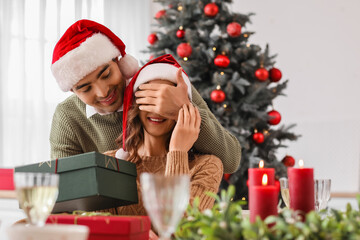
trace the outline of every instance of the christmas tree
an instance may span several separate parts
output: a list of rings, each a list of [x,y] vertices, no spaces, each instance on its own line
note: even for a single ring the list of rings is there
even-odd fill
[[[288,130],[295,125],[285,126],[279,126],[281,115],[273,106],[272,101],[278,96],[282,95],[288,81],[280,81],[282,77],[281,71],[275,67],[275,55],[270,55],[268,46],[263,49],[258,45],[250,43],[249,39],[254,32],[243,30],[250,21],[251,14],[232,13],[229,9],[232,0],[159,0],[155,2],[162,3],[163,9],[156,13],[155,18],[157,22],[155,31],[148,36],[149,48],[143,52],[151,53],[150,59],[165,54],[171,54],[176,58],[189,76],[193,84],[207,103],[210,109],[225,128],[237,137],[242,147],[242,159],[239,169],[231,175],[225,174],[221,187],[225,188],[232,183],[236,186],[236,199],[247,199],[247,180],[249,167],[256,167],[261,159],[265,161],[265,167],[275,168],[277,179],[286,176],[286,167],[294,164],[294,159],[290,156],[285,156],[281,161],[276,156],[276,150],[281,147],[287,147],[283,144],[283,140],[296,140],[298,136]]]

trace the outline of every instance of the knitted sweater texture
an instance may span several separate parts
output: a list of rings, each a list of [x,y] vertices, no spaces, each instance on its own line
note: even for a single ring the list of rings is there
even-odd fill
[[[54,113],[50,135],[51,159],[65,157],[92,151],[103,152],[119,148],[114,141],[122,132],[122,112],[117,112],[106,115],[95,114],[88,119],[86,115],[86,105],[74,94],[58,105]],[[236,171],[240,163],[241,155],[241,148],[237,138],[224,129],[209,109],[206,103],[193,86],[192,88],[193,104],[198,107],[201,117],[201,122],[199,138],[194,145],[195,149],[201,153],[215,155],[223,162],[224,168],[224,172],[229,173]]]
[[[202,211],[212,207],[214,203],[214,199],[206,194],[206,192],[210,192],[217,193],[223,173],[223,166],[220,159],[213,155],[196,155],[194,159],[190,161],[188,159],[188,154],[185,152],[178,151],[168,152],[167,156],[160,156],[154,157],[144,156],[140,159],[134,162],[136,165],[138,177],[137,178],[138,196],[139,200],[138,204],[103,210],[105,212],[109,212],[115,215],[147,215],[146,211],[143,204],[140,182],[140,174],[144,172],[154,173],[169,176],[187,174],[190,176],[191,185],[190,190],[190,204],[197,195],[200,199],[199,210]]]

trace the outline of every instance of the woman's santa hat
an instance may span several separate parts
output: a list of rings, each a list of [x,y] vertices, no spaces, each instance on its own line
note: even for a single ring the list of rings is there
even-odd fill
[[[126,160],[129,155],[125,150],[125,143],[127,132],[127,120],[128,112],[132,105],[133,101],[133,94],[137,91],[139,86],[143,84],[152,80],[167,80],[177,84],[177,70],[181,67],[172,55],[166,54],[150,61],[141,68],[133,77],[129,84],[125,90],[123,105],[123,148],[119,149],[116,153],[115,157],[117,158]],[[191,84],[190,80],[186,73],[182,69],[182,76],[184,81],[187,85],[187,90],[190,101],[192,99]]]
[[[51,70],[59,85],[64,92],[68,91],[79,81],[102,65],[121,55],[122,57],[118,62],[121,73],[126,79],[130,79],[139,69],[138,61],[133,57],[125,53],[125,45],[110,29],[96,22],[88,20],[80,20],[71,25],[57,43],[54,49]]]

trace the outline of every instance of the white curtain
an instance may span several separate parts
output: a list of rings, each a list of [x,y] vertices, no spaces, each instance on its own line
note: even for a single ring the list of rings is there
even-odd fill
[[[57,41],[67,28],[78,19],[87,18],[105,24],[123,39],[127,47],[128,52],[137,57],[141,57],[140,50],[145,49],[145,42],[149,27],[148,1],[139,0],[135,1],[128,0],[124,1],[98,0],[0,0],[0,167],[12,167],[25,164],[49,160],[50,152],[49,135],[52,118],[56,105],[72,93],[63,93],[59,88],[50,71],[52,56],[52,51]],[[146,24],[147,28],[137,28]],[[134,22],[138,16],[139,23]]]

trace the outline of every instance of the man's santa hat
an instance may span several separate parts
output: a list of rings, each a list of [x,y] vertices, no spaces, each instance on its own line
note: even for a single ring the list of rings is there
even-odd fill
[[[167,80],[177,84],[177,70],[181,67],[172,55],[166,54],[150,61],[146,64],[135,74],[127,87],[126,87],[124,96],[123,105],[123,148],[119,149],[116,153],[115,157],[117,158],[126,160],[129,155],[126,151],[125,143],[127,132],[127,120],[128,112],[132,105],[133,101],[133,94],[137,91],[139,86],[143,84],[152,80]],[[190,100],[192,99],[191,84],[190,80],[186,73],[182,69],[182,76],[184,81],[187,85],[187,92]]]
[[[57,43],[54,49],[51,70],[59,85],[63,91],[68,91],[79,81],[102,65],[121,55],[122,57],[118,62],[121,73],[127,79],[131,78],[139,69],[138,61],[133,57],[125,53],[125,45],[110,29],[96,22],[88,20],[80,20],[71,25]]]

